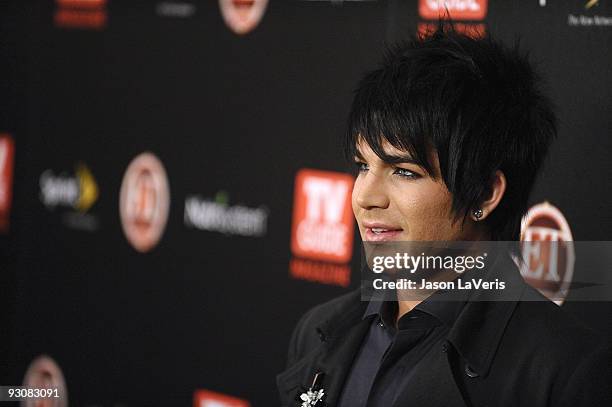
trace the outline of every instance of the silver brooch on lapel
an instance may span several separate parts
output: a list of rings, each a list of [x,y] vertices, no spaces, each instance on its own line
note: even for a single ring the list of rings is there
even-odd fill
[[[321,372],[317,372],[310,387],[306,392],[302,393],[299,397],[302,402],[300,407],[306,407],[319,406],[318,402],[319,403],[323,398],[325,394],[323,389],[316,389],[318,385],[324,374]]]
[[[314,390],[310,390],[309,390],[301,394],[299,398],[303,401],[300,407],[307,407],[316,406],[318,402],[323,399],[324,393],[324,389]]]

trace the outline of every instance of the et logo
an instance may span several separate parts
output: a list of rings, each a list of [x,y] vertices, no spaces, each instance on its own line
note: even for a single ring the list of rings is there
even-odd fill
[[[170,195],[167,176],[163,164],[153,153],[145,152],[133,159],[126,170],[122,183],[120,193],[119,209],[121,222],[126,238],[135,249],[142,253],[149,251],[157,245],[163,234],[167,222],[170,203]]]
[[[527,283],[560,306],[567,296],[573,275],[575,259],[575,253],[572,234],[567,221],[559,209],[547,202],[534,205],[527,213],[522,223],[521,234],[521,249],[523,261],[521,268],[521,273]]]
[[[262,19],[269,0],[219,0],[219,5],[223,19],[228,27],[236,34],[243,35],[248,33],[256,28]]]
[[[22,402],[21,406],[26,407],[66,407],[69,405],[68,400],[68,395],[64,376],[58,364],[50,357],[46,355],[40,355],[33,360],[28,367],[23,380],[23,387],[45,389],[49,388],[58,389],[53,393],[53,397],[39,398],[27,398]]]

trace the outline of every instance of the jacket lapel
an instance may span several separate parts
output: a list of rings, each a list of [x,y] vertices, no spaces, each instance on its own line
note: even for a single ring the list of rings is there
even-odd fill
[[[506,287],[501,293],[482,290],[476,290],[473,296],[466,305],[450,332],[448,338],[460,355],[481,378],[487,375],[501,339],[508,323],[527,286],[511,258],[502,254],[489,274],[486,280],[493,281],[497,279],[505,282]]]
[[[454,378],[449,362],[447,353],[441,349],[433,349],[418,363],[427,367],[419,370],[419,374],[414,375],[411,381],[400,392],[394,403],[393,407],[416,406],[424,407],[431,406],[460,407],[466,407],[464,400]]]
[[[503,332],[517,303],[512,301],[496,302],[469,302],[453,327],[444,346],[439,349],[434,348],[418,363],[426,368],[418,369],[419,373],[412,378],[406,387],[402,389],[393,407],[400,407],[408,405],[423,406],[466,407],[465,402],[453,374],[466,375],[463,369],[453,373],[450,357],[455,354],[464,361],[457,366],[469,366],[470,370],[476,373],[474,380],[483,380],[487,374]]]
[[[277,382],[281,395],[282,406],[300,406],[299,396],[311,386],[315,375],[322,374],[322,378],[317,384],[316,389],[324,389],[324,405],[335,406],[337,402],[353,360],[368,330],[374,316],[362,319],[367,303],[360,301],[361,290],[357,289],[351,294],[351,298],[345,302],[346,306],[340,307],[321,324],[315,328],[323,339],[315,349],[277,376]]]
[[[372,322],[374,315],[361,320],[347,330],[342,337],[332,338],[318,361],[316,369],[325,373],[325,377],[322,388],[326,389],[327,396],[325,400],[327,406],[335,406],[338,401],[350,368],[364,338]]]

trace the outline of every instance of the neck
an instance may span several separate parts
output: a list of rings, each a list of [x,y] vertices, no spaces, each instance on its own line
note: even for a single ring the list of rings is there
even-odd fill
[[[396,293],[398,308],[395,323],[396,327],[400,318],[409,312],[425,299],[409,300],[401,300],[402,296],[399,289]],[[475,245],[479,241],[487,241],[491,239],[491,235],[484,225],[479,224],[476,230],[476,235],[471,239]],[[448,281],[453,280],[461,274],[454,272],[439,275],[428,278],[429,281]],[[430,293],[425,297],[428,297],[434,293]]]

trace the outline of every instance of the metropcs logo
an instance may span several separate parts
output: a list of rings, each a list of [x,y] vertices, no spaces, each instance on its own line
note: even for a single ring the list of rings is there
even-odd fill
[[[351,191],[354,179],[349,175],[340,173],[306,169],[298,171],[295,182],[293,219],[292,226],[291,249],[293,255],[301,259],[293,259],[290,266],[291,273],[294,277],[341,285],[348,285],[350,270],[347,265],[341,266],[337,265],[349,262],[352,256],[354,231],[353,226],[353,217],[351,207]],[[325,263],[307,263],[304,259],[313,260]]]
[[[147,252],[157,245],[162,236],[167,222],[170,203],[170,196],[168,182],[165,170],[160,160],[151,153],[145,152],[135,157],[126,170],[121,187],[119,209],[122,226],[127,239],[138,252]]]
[[[13,174],[14,152],[14,142],[11,136],[7,134],[0,134],[0,233],[5,233],[8,231],[11,205],[12,201],[12,186]]]
[[[197,390],[194,394],[194,407],[250,407],[250,403],[248,401],[223,394],[207,390]]]
[[[575,252],[573,244],[573,237],[567,221],[559,209],[547,202],[545,202],[534,206],[529,210],[522,223],[521,241],[522,255],[524,261],[521,267],[521,273],[527,282],[557,304],[561,305],[567,296],[572,279],[575,260]]]

